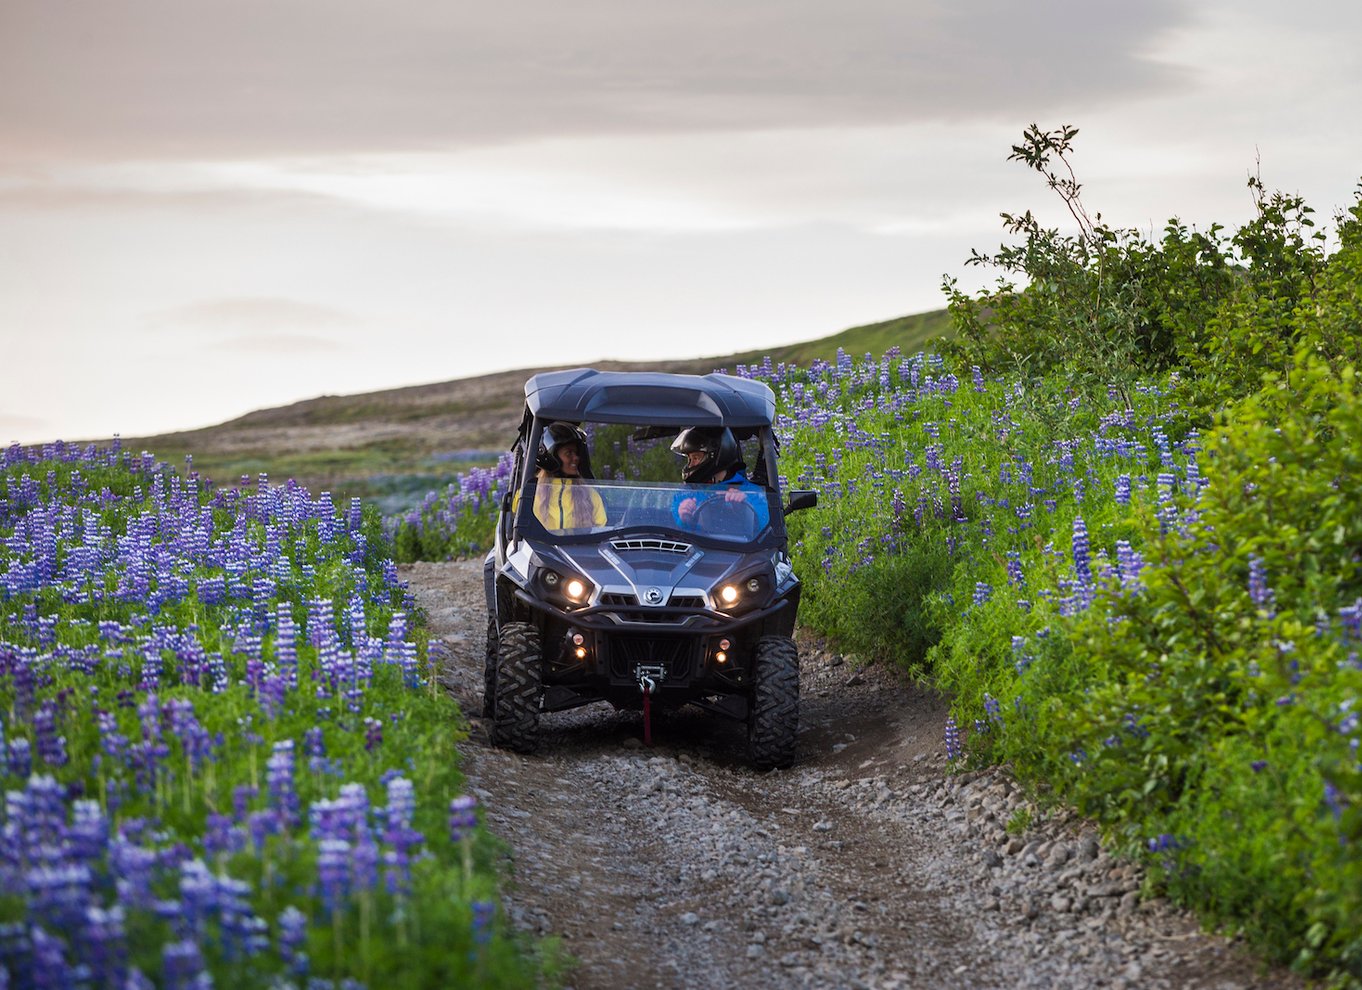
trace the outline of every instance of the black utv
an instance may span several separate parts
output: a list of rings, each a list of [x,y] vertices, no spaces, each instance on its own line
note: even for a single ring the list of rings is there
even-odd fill
[[[787,553],[785,514],[816,504],[816,493],[796,491],[781,505],[772,391],[763,383],[721,374],[703,376],[578,370],[538,374],[525,383],[526,411],[513,447],[515,474],[500,508],[493,549],[486,559],[485,580],[489,615],[484,709],[494,743],[525,753],[537,747],[541,714],[601,701],[643,710],[646,736],[650,707],[692,704],[747,723],[751,757],[758,768],[788,767],[795,757],[799,702],[799,662],[793,635],[801,588]]]

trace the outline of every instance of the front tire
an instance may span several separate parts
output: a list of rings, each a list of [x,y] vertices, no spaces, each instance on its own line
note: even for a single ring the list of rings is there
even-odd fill
[[[493,744],[522,753],[532,752],[538,744],[540,708],[542,696],[542,659],[539,633],[533,625],[517,622],[503,624],[499,637],[494,691],[495,699],[491,736]]]
[[[781,636],[765,636],[758,641],[754,674],[754,695],[748,718],[750,756],[757,769],[786,768],[794,764],[799,716],[799,667],[797,646],[792,638]]]

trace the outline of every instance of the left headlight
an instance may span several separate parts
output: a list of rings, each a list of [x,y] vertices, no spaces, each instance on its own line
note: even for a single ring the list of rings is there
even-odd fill
[[[545,569],[540,572],[539,579],[548,597],[565,601],[573,605],[585,605],[590,599],[594,589],[591,583],[583,578],[569,572],[563,572],[550,569]]]

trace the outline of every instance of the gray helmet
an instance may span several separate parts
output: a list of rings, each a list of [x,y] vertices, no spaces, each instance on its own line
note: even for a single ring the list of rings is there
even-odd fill
[[[722,472],[726,475],[732,470],[745,468],[741,450],[731,430],[726,427],[692,427],[682,431],[671,446],[671,450],[686,458],[691,452],[704,451],[706,458],[693,466],[688,462],[682,469],[682,479],[689,483],[706,483],[716,474]]]

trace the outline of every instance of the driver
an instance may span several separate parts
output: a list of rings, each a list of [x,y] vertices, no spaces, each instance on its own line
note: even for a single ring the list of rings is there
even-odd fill
[[[695,493],[682,491],[676,495],[673,505],[674,514],[682,526],[697,529],[696,520],[702,505],[716,499],[730,503],[745,502],[755,513],[755,528],[758,532],[769,523],[769,510],[765,490],[748,479],[740,448],[731,430],[726,427],[693,427],[682,431],[670,448],[687,460],[681,471],[683,481],[694,484],[724,485],[722,491]]]
[[[602,498],[595,488],[582,480],[591,476],[589,455],[585,433],[572,423],[558,421],[544,427],[536,459],[538,468],[534,512],[546,529],[556,533],[605,525],[607,517]]]

